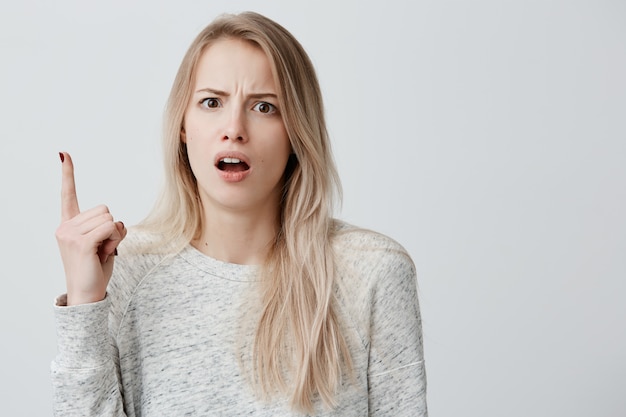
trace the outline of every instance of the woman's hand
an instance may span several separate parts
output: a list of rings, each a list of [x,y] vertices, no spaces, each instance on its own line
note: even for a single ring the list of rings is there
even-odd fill
[[[107,207],[102,205],[80,213],[76,192],[74,177],[74,169],[71,157],[66,153],[60,153],[62,164],[62,189],[61,194],[62,204],[61,211],[62,221],[56,232],[56,237],[59,247],[66,275],[67,295],[67,306],[95,302],[104,299],[108,283],[112,273],[114,258],[117,253],[117,247],[126,235],[127,231],[122,222],[115,222]]]

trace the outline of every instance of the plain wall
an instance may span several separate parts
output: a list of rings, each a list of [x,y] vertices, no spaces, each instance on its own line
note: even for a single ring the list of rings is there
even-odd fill
[[[116,216],[130,225],[139,221],[151,207],[161,180],[160,122],[165,100],[183,54],[194,36],[217,14],[251,9],[265,14],[287,27],[304,45],[316,65],[325,97],[329,128],[345,192],[342,219],[392,236],[408,249],[418,268],[431,416],[612,416],[626,416],[626,303],[626,45],[626,3],[622,1],[347,1],[125,1],[89,2],[63,0],[0,3],[0,80],[2,264],[0,414],[10,416],[51,415],[50,363],[57,351],[51,303],[64,289],[64,276],[53,233],[59,221],[60,149],[74,156],[79,198],[83,209],[105,202]]]

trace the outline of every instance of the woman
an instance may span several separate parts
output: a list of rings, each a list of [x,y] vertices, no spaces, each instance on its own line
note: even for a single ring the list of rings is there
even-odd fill
[[[332,220],[332,200],[339,186],[325,126],[320,89],[310,59],[290,33],[271,20],[252,12],[218,18],[199,34],[184,57],[169,98],[165,120],[166,187],[152,214],[130,232],[102,206],[81,213],[77,204],[71,156],[61,152],[63,176],[62,205],[63,220],[56,233],[66,273],[67,294],[57,299],[56,313],[60,353],[52,365],[56,415],[150,416],[155,415],[237,415],[278,416],[305,413],[323,416],[426,415],[424,362],[414,266],[404,249],[388,238]]]

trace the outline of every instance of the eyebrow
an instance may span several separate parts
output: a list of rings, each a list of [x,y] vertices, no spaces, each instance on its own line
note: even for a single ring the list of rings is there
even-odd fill
[[[219,90],[211,88],[202,88],[204,89],[197,90],[196,93],[206,92],[209,93],[219,96],[229,96],[230,94],[224,91]],[[274,93],[252,93],[254,94],[249,94],[248,97],[253,98],[264,98],[268,97],[272,98],[277,99],[277,95]]]

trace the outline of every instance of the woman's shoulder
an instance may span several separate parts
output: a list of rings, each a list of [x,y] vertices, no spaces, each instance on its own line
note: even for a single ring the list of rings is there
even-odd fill
[[[115,259],[113,274],[110,281],[108,290],[111,295],[123,298],[132,294],[142,280],[173,254],[171,245],[160,243],[162,240],[158,234],[135,227],[130,227],[126,236],[120,244],[118,248],[118,255]]]
[[[386,255],[392,257],[410,258],[407,252],[403,246],[395,240],[388,236],[375,231],[358,227],[340,220],[335,220],[333,227],[332,240],[335,251],[339,253],[347,252],[351,255],[358,253],[369,256],[378,252],[379,256]]]
[[[332,236],[332,241],[338,272],[346,279],[350,281],[359,280],[358,285],[372,286],[379,285],[383,281],[400,281],[404,278],[415,279],[415,266],[410,256],[404,247],[394,239],[381,233],[359,227],[340,221],[335,221]]]

